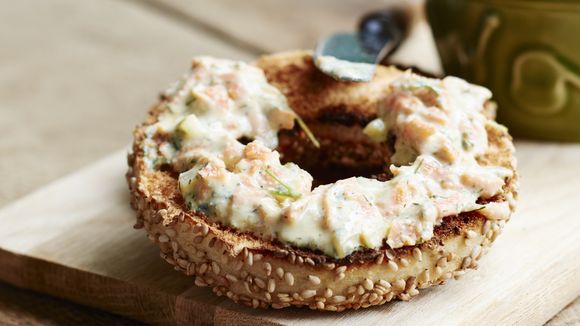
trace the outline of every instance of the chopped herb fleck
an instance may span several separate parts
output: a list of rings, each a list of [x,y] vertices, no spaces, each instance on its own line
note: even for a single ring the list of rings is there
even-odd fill
[[[193,91],[191,91],[185,103],[186,106],[189,107],[197,100],[197,97]]]
[[[316,148],[320,148],[320,144],[311,131],[302,119],[301,119],[296,113],[295,118],[299,125]]]
[[[300,194],[296,194],[283,191],[270,191],[270,195],[271,194],[279,199],[290,198],[295,200],[300,198],[301,196]]]
[[[368,204],[372,206],[372,203],[371,202],[365,194],[363,194],[363,196],[365,200]]]
[[[469,136],[466,132],[462,133],[462,146],[465,151],[468,151],[472,149],[473,147],[473,143],[469,140]]]
[[[273,179],[281,185],[284,189],[283,191],[275,190],[270,191],[271,194],[279,199],[289,198],[296,199],[300,198],[301,194],[297,194],[293,192],[292,188],[285,183],[276,176],[273,172],[269,170],[265,170],[266,175],[267,174]]]
[[[414,171],[414,174],[417,174],[423,163],[423,160],[421,160],[418,164]]]
[[[170,142],[173,147],[177,150],[179,151],[181,148],[181,141],[180,137],[176,134],[175,134],[170,138]]]
[[[196,211],[198,213],[202,213],[206,215],[210,214],[209,213],[210,208],[208,204],[207,203],[203,203],[198,205],[197,204]]]
[[[485,208],[487,206],[483,205],[482,206],[474,210],[471,211],[474,212],[479,211]]]
[[[159,156],[154,159],[154,166],[157,168],[163,165],[170,164],[170,160],[168,158],[161,156]]]

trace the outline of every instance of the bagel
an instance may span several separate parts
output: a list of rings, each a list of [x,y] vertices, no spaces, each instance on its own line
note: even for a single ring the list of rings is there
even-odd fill
[[[255,308],[305,306],[316,310],[339,311],[379,305],[394,299],[409,300],[422,289],[458,278],[468,269],[477,268],[477,262],[500,233],[515,208],[518,180],[512,140],[506,128],[493,121],[493,105],[486,90],[455,79],[435,80],[380,65],[373,80],[367,83],[340,82],[324,75],[314,67],[310,52],[297,51],[265,56],[257,60],[253,66],[211,59],[195,59],[193,70],[210,77],[206,80],[190,75],[161,96],[161,102],[151,109],[145,122],[134,130],[134,143],[128,157],[127,179],[132,196],[131,203],[137,214],[136,228],[144,228],[151,240],[159,245],[162,258],[186,275],[195,276],[194,285],[210,287],[216,294]],[[306,215],[299,207],[308,206],[318,189],[332,189],[333,185],[344,185],[343,188],[394,185],[406,175],[408,183],[431,178],[428,173],[453,173],[468,166],[483,170],[494,190],[465,194],[471,201],[458,199],[447,215],[435,217],[426,207],[436,207],[437,198],[429,199],[407,219],[391,218],[382,238],[375,240],[374,230],[383,227],[372,211],[355,206],[344,215],[338,208],[352,204],[348,196],[328,204],[339,223],[357,217],[352,229],[362,228],[361,235],[353,241],[349,230],[337,231],[329,238],[325,228],[320,235],[309,235],[319,225],[309,220],[303,221],[287,210],[281,218],[292,222],[270,222],[272,214],[260,205],[262,219],[252,220],[242,204],[229,202],[225,207],[238,207],[224,215],[219,204],[209,208],[203,202],[225,186],[209,177],[229,172],[242,167],[260,176],[269,191],[248,193],[249,200],[270,196],[263,205],[291,207]],[[261,128],[245,129],[236,134],[237,142],[232,151],[222,135],[227,135],[211,120],[188,120],[185,109],[171,107],[178,102],[195,101],[196,110],[211,112],[204,94],[189,94],[198,83],[206,83],[205,95],[214,84],[209,68],[220,70],[222,65],[250,71],[242,77],[250,82],[269,119]],[[432,90],[430,85],[444,85],[460,104],[473,110],[467,131],[480,130],[480,137],[464,151],[476,154],[460,156],[439,149],[430,156],[412,152],[404,139],[415,139],[420,130],[406,130],[403,124],[390,126],[389,130],[374,127],[392,121],[394,112],[403,116],[412,103],[424,110],[446,110],[447,97],[424,95]],[[176,135],[180,137],[202,137],[221,150],[219,160],[204,152],[205,148],[174,144]],[[213,100],[228,101],[240,98],[236,84],[231,84],[225,67],[221,82],[227,85],[227,92],[211,89]],[[235,130],[242,128],[254,111],[227,117]],[[255,155],[267,156],[268,169],[255,172]],[[422,195],[418,189],[413,196],[402,196],[401,212],[411,212],[406,204]],[[457,194],[452,186],[442,186],[446,194]],[[304,128],[293,123],[300,116],[308,127]],[[476,182],[464,172],[462,183]],[[301,223],[312,228],[306,230],[296,227]],[[470,98],[477,98],[477,103],[466,102]],[[272,101],[283,104],[268,107]],[[311,191],[311,183],[320,186]],[[192,179],[197,188],[191,190]]]

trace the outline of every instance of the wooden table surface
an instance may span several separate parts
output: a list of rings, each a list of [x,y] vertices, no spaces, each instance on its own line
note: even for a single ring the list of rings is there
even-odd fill
[[[296,48],[310,48],[319,36],[336,31],[353,29],[357,16],[371,9],[382,8],[387,1],[350,0],[346,1],[318,0],[245,0],[184,1],[180,0],[24,0],[16,1],[0,0],[0,127],[4,136],[0,138],[0,207],[111,152],[127,145],[132,127],[143,119],[146,108],[156,100],[156,94],[188,68],[189,59],[195,55],[204,54],[246,60],[250,60],[263,53]],[[0,284],[0,325],[137,324],[133,321],[31,292]],[[437,73],[440,69],[426,23],[418,16],[410,42],[402,47],[396,58],[404,64],[418,64],[427,70]],[[549,325],[570,325],[580,323],[580,298],[550,320]],[[422,1],[407,1],[418,9]]]

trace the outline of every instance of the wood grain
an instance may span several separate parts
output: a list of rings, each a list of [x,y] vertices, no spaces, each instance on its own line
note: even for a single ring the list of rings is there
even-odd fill
[[[8,137],[0,137],[0,175],[3,185],[0,189],[0,206],[127,143],[131,127],[143,118],[143,109],[155,99],[153,95],[183,70],[189,57],[201,53],[244,59],[249,59],[259,52],[297,47],[311,47],[319,34],[352,28],[356,16],[374,6],[382,8],[383,2],[352,1],[277,1],[275,6],[269,1],[250,0],[246,1],[219,0],[210,2],[163,0],[149,0],[145,3],[164,3],[186,16],[178,19],[161,7],[144,7],[140,1],[129,2],[104,0],[96,2],[64,0],[26,1],[0,1],[0,20],[5,28],[0,29],[2,44],[0,72],[0,127]],[[50,298],[14,290],[2,284],[0,299],[0,324],[7,324],[94,324],[113,324],[113,317]],[[419,51],[408,45],[401,56],[414,62],[437,62],[428,33],[417,33],[416,41],[427,43],[428,51]],[[578,319],[579,300],[577,304],[566,309],[564,318],[553,318],[554,325],[571,324]],[[427,25],[419,24],[416,30],[428,32]],[[188,305],[186,301],[177,301],[176,305]],[[183,321],[193,316],[185,313]]]
[[[132,127],[144,119],[145,111],[156,99],[156,95],[187,69],[190,58],[199,54],[204,54],[241,59],[251,59],[254,55],[238,49],[189,26],[183,26],[131,2],[109,0],[95,1],[53,0],[24,0],[8,2],[0,7],[0,23],[7,28],[0,28],[1,49],[0,54],[0,129],[5,136],[0,137],[0,178],[4,182],[0,190],[0,205],[20,196],[55,178],[75,170],[102,156],[122,147],[130,141]]]
[[[375,308],[338,314],[312,312],[304,309],[272,310],[254,310],[239,306],[226,299],[214,296],[208,289],[192,287],[192,279],[174,271],[158,257],[158,249],[146,239],[144,232],[131,229],[135,217],[128,205],[128,196],[123,177],[125,168],[124,153],[114,154],[90,167],[52,184],[10,205],[0,212],[0,225],[10,225],[0,230],[0,259],[5,265],[0,271],[0,279],[15,285],[36,290],[155,324],[197,322],[225,324],[235,321],[252,323],[293,325],[302,323],[317,324],[387,323],[398,324],[461,324],[469,322],[480,324],[542,324],[577,297],[580,291],[576,276],[580,269],[580,244],[576,241],[580,220],[575,205],[580,187],[580,146],[519,143],[518,149],[522,178],[520,208],[477,271],[471,271],[462,279],[428,291],[408,303],[398,302]],[[461,313],[451,313],[460,309]]]
[[[95,310],[90,308],[30,291],[26,291],[0,282],[0,323],[4,326],[21,326],[25,325],[29,326],[52,325],[56,326],[61,325],[106,325],[115,326],[119,325],[134,326],[143,325],[140,322],[123,318],[117,315]]]
[[[564,309],[551,319],[545,326],[565,326],[580,325],[580,296],[576,300],[571,303]]]

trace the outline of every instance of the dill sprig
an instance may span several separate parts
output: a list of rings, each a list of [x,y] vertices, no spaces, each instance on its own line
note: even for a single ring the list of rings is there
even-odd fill
[[[476,212],[482,210],[486,208],[486,205],[482,205],[482,206],[476,209],[472,210],[472,212]]]
[[[296,114],[295,113],[295,118],[301,128],[305,133],[309,139],[313,144],[316,148],[320,148],[320,144],[318,140],[316,139],[314,135],[305,123],[301,118],[301,117]]]
[[[464,132],[463,134],[462,132],[462,148],[466,151],[468,151],[472,149],[474,145],[473,144],[469,139],[469,138],[468,134]]]
[[[295,199],[295,200],[301,197],[301,194],[297,194],[293,192],[292,188],[277,177],[273,172],[268,169],[264,171],[267,174],[273,179],[281,185],[285,190],[283,191],[278,190],[274,190],[270,191],[271,194],[277,197],[285,197]]]
[[[414,171],[414,174],[417,174],[421,167],[423,163],[423,160],[421,160],[418,164]]]

